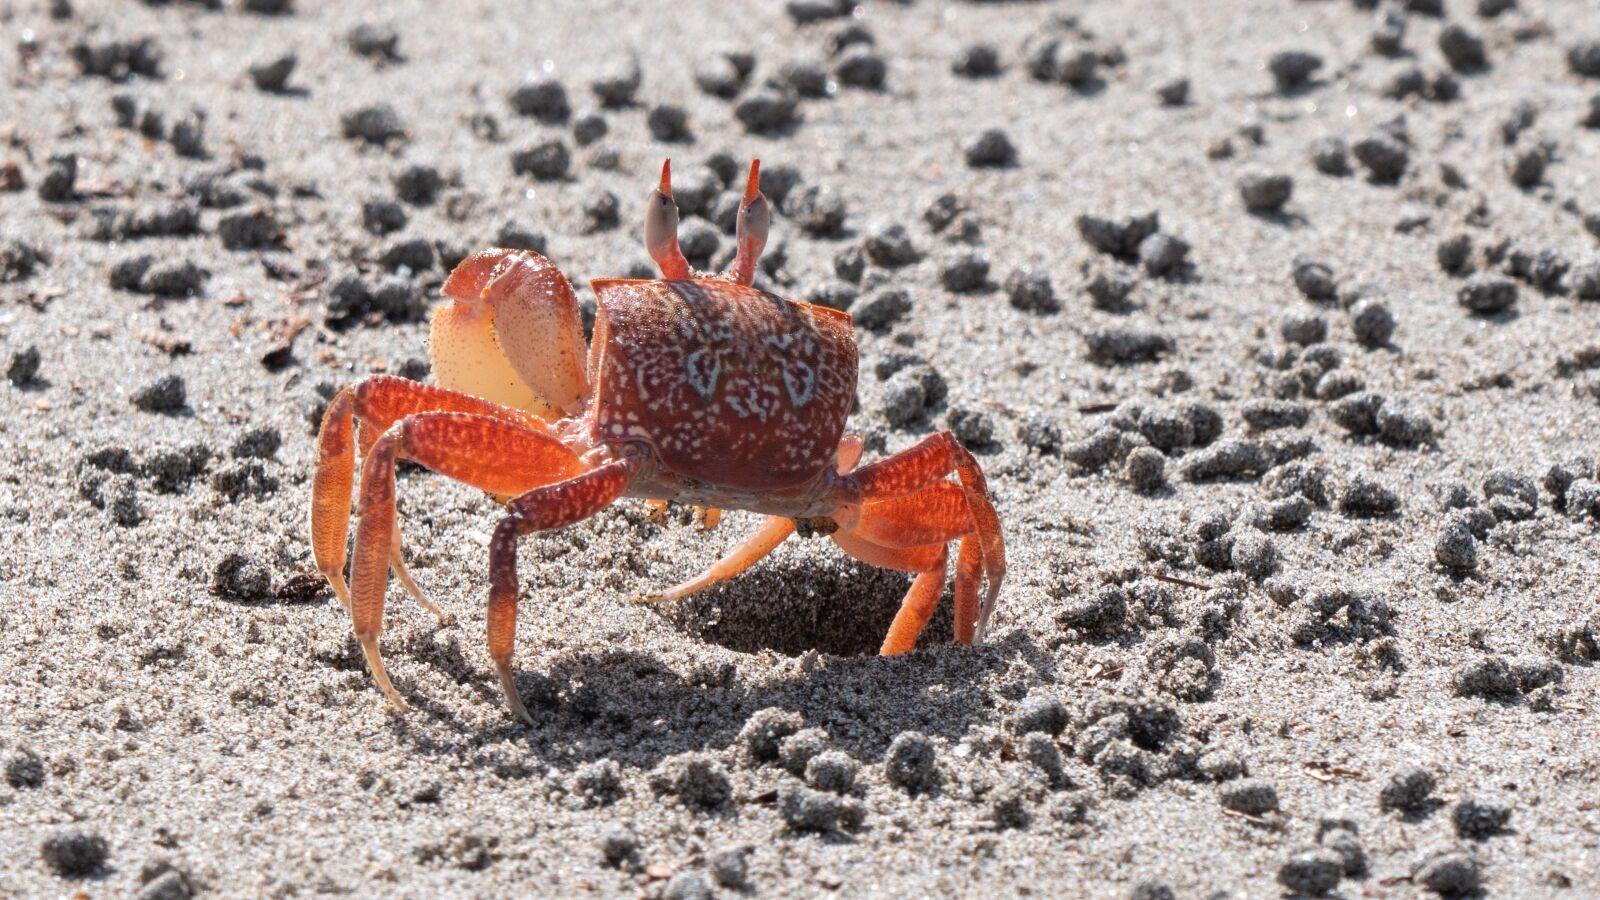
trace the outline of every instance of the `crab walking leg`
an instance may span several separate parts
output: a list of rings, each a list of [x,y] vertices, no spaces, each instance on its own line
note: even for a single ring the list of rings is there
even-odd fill
[[[515,715],[528,724],[533,724],[516,688],[512,669],[518,597],[517,542],[520,536],[534,531],[555,529],[579,522],[603,510],[622,495],[632,474],[632,464],[618,461],[606,464],[574,478],[533,490],[515,498],[508,506],[511,512],[497,526],[491,540],[489,561],[491,586],[488,608],[488,649],[508,704]]]
[[[654,595],[638,598],[634,602],[640,604],[653,604],[685,598],[740,574],[769,554],[796,530],[792,520],[779,516],[767,516],[758,529],[700,575]]]
[[[424,608],[435,615],[440,622],[449,622],[452,618],[428,599],[416,584],[404,562],[401,534],[397,517],[394,527],[390,559],[390,568],[405,590]]]
[[[987,587],[982,599],[974,636],[974,641],[982,641],[1005,573],[1004,543],[997,516],[988,497],[986,481],[974,458],[948,431],[928,436],[906,450],[855,470],[842,480],[843,492],[852,497],[881,500],[911,494],[942,480],[952,472],[956,474],[964,492],[981,551],[983,572]]]
[[[347,539],[355,465],[353,426],[354,400],[350,389],[339,392],[328,405],[318,433],[317,464],[313,480],[310,519],[311,544],[316,567],[328,582],[345,610],[350,611],[350,593],[344,577]]]
[[[326,578],[345,610],[350,610],[350,595],[344,573],[357,452],[364,457],[376,440],[398,420],[412,414],[430,411],[469,412],[492,416],[535,430],[544,430],[543,422],[532,415],[464,394],[392,376],[371,376],[336,395],[329,403],[318,435],[318,460],[314,478],[310,525],[312,551],[318,570]],[[409,579],[402,562],[395,570],[407,588],[424,606],[437,612]]]
[[[958,550],[954,591],[954,635],[957,642],[971,645],[975,639],[980,610],[978,588],[982,578],[982,551],[975,534],[968,534],[961,539]]]
[[[396,422],[410,415],[427,412],[449,412],[470,413],[498,418],[530,430],[544,432],[548,430],[545,421],[534,414],[454,390],[413,381],[395,376],[379,375],[366,378],[354,386],[355,413],[361,427],[359,445],[362,455]]]
[[[396,522],[394,469],[398,458],[408,458],[437,472],[492,493],[513,495],[581,473],[584,466],[571,451],[551,436],[492,417],[468,413],[439,412],[411,415],[392,426],[373,444],[364,467],[351,577],[351,611],[356,636],[376,682],[399,710],[407,709],[389,680],[376,645],[381,626],[388,570],[395,545]]]
[[[937,560],[933,567],[923,572],[916,577],[904,598],[880,650],[880,655],[894,655],[907,652],[914,648],[917,639],[931,617],[942,594],[946,577],[947,552],[940,546]]]

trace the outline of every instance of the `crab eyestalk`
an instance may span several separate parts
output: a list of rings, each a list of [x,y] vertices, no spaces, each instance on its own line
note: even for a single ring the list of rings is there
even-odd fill
[[[679,219],[676,205],[671,193],[670,174],[670,159],[664,161],[660,181],[647,200],[645,231],[645,240],[648,252],[660,269],[664,278],[671,280],[683,280],[693,277],[688,264],[678,244],[677,232]]]
[[[743,285],[752,285],[757,263],[766,243],[771,217],[770,205],[759,189],[759,159],[753,159],[750,165],[746,189],[738,214],[736,227],[737,251],[731,270],[732,280]]]

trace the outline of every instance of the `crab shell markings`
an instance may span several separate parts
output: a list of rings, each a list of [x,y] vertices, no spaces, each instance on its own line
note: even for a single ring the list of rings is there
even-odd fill
[[[706,507],[708,524],[722,508],[764,514],[761,527],[700,575],[642,602],[680,599],[735,576],[765,556],[798,528],[828,535],[845,552],[867,563],[916,574],[882,645],[884,655],[910,651],[944,591],[949,542],[958,541],[954,597],[957,641],[981,641],[1005,572],[1003,539],[981,469],[948,431],[934,434],[898,454],[858,468],[861,440],[843,431],[855,394],[858,359],[851,319],[846,313],[778,297],[751,285],[770,216],[753,162],[738,220],[738,252],[729,272],[710,276],[690,270],[678,247],[668,165],[647,203],[646,243],[664,278],[594,280],[599,308],[588,349],[571,283],[549,260],[531,251],[485,249],[456,266],[431,323],[430,352],[438,387],[389,376],[372,376],[335,395],[321,424],[311,511],[311,541],[316,564],[348,611],[375,681],[398,709],[407,708],[388,677],[377,647],[389,571],[423,606],[444,617],[421,593],[404,565],[394,499],[396,460],[404,458],[488,492],[507,504],[490,544],[489,651],[512,712],[531,723],[515,686],[511,664],[518,592],[517,537],[582,521],[624,496]],[[344,577],[357,458],[362,460],[349,583]]]

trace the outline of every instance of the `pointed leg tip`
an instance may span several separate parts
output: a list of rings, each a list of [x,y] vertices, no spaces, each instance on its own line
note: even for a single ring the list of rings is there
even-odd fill
[[[534,721],[525,706],[516,687],[509,659],[501,660],[496,659],[495,664],[500,684],[508,706],[516,718],[531,727],[535,725]]]

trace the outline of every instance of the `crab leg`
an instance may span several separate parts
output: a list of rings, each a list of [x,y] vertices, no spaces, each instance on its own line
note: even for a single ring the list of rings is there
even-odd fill
[[[917,639],[931,617],[942,594],[946,577],[947,552],[940,546],[938,558],[933,566],[916,577],[904,598],[881,647],[880,655],[894,655],[907,652],[914,648]]]
[[[318,461],[313,483],[310,529],[314,561],[345,609],[350,610],[350,596],[344,573],[357,451],[363,456],[392,424],[408,415],[429,411],[447,411],[476,413],[502,419],[532,430],[544,431],[543,421],[532,415],[471,396],[393,376],[372,376],[336,395],[329,403],[318,435]],[[394,568],[409,592],[425,607],[443,619],[447,617],[428,601],[411,580],[401,561]],[[354,423],[360,422],[359,436]],[[400,560],[398,547],[394,559]]]
[[[408,416],[390,427],[371,447],[362,475],[359,511],[351,572],[351,610],[355,633],[376,682],[398,709],[406,708],[390,682],[375,644],[381,627],[387,573],[396,539],[395,489],[394,472],[397,459],[407,458],[433,470],[491,493],[512,495],[582,473],[584,464],[554,437],[497,418],[470,413],[431,412]]]
[[[700,575],[654,595],[638,598],[634,602],[641,604],[653,604],[685,598],[738,575],[769,554],[795,531],[794,521],[780,516],[767,516],[758,529]]]
[[[491,539],[489,560],[491,587],[488,609],[488,649],[509,706],[520,719],[531,725],[532,720],[516,688],[511,662],[514,649],[518,597],[517,542],[520,536],[534,531],[555,529],[579,522],[603,510],[623,494],[632,475],[633,466],[630,462],[620,461],[606,464],[570,479],[535,489],[517,497],[508,504],[509,514],[499,522]]]
[[[845,493],[859,498],[859,514],[844,534],[834,536],[844,550],[877,565],[869,555],[882,555],[882,548],[935,546],[960,537],[955,597],[957,639],[964,642],[982,641],[1005,571],[1003,536],[987,493],[986,482],[973,457],[946,431],[928,437],[901,453],[860,468],[842,479]],[[902,628],[899,616],[890,634],[897,641],[886,640],[884,652],[909,632],[914,617]],[[987,581],[987,591],[979,598],[979,580]],[[943,480],[954,471],[960,485]],[[911,606],[916,586],[906,599]]]

